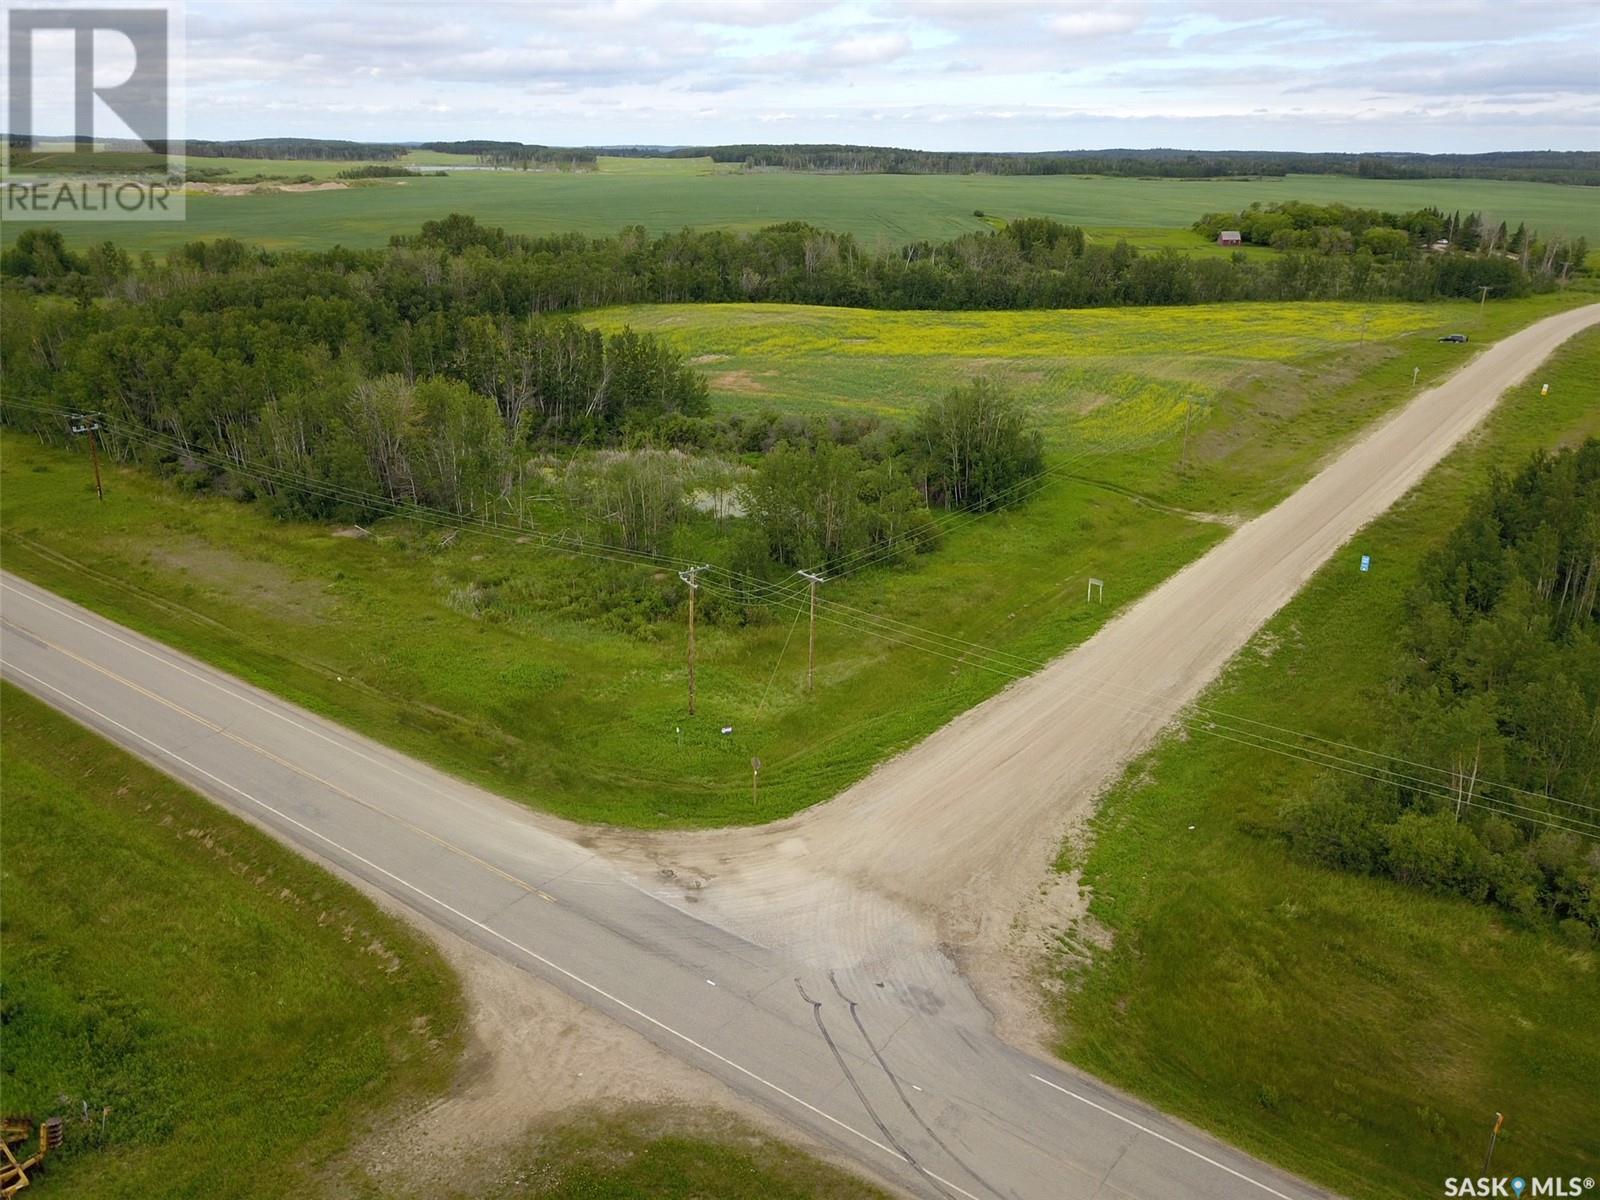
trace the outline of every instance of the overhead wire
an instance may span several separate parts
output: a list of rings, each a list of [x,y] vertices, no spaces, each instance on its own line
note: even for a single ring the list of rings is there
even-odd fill
[[[1600,808],[1491,780],[1474,780],[1471,793],[1449,784],[1455,772],[1195,703],[1187,704],[1177,718],[1215,736],[1437,798],[1592,837],[1600,837],[1600,823],[1487,794],[1505,792],[1598,814]],[[193,446],[179,438],[112,417],[101,417],[121,436],[167,453],[184,455],[285,488],[295,488],[330,499],[435,527],[464,530],[527,544],[530,537],[543,549],[638,567],[685,569],[696,564],[691,561],[535,529],[520,522],[507,527],[498,522],[375,495],[277,467],[244,461]],[[820,596],[817,615],[827,622],[1016,680],[1048,666],[1047,662],[921,627]],[[744,595],[726,593],[728,599],[794,611],[789,639],[804,609],[794,593],[723,567],[702,568],[744,590]],[[1159,694],[1131,687],[1111,678],[1094,678],[1074,690],[1077,695],[1115,693],[1124,710],[1160,715],[1152,706],[1164,700]],[[1272,737],[1241,726],[1252,726],[1303,741],[1312,741],[1376,761],[1366,762]],[[7,397],[5,404],[66,417],[70,410]],[[1443,780],[1420,778],[1383,764],[1393,762],[1447,777]],[[981,513],[949,515],[973,519]]]
[[[1184,709],[1197,715],[1174,714],[1176,719],[1191,727],[1265,750],[1361,775],[1371,781],[1403,787],[1451,803],[1462,803],[1543,824],[1566,823],[1558,826],[1587,837],[1600,837],[1600,823],[1490,795],[1493,790],[1513,790],[1489,780],[1474,780],[1472,791],[1451,790],[1441,781],[1411,776],[1379,763],[1363,762],[1311,747],[1297,747],[1294,743],[1230,724],[1238,717],[1188,704]],[[941,635],[924,630],[887,628],[859,623],[819,610],[820,619],[959,663],[968,663],[1014,681],[1025,677],[1042,664],[969,643],[965,649],[938,642]],[[1166,709],[1157,707],[1158,696],[1120,685],[1114,679],[1088,680],[1089,686],[1077,686],[1068,694],[1095,697],[1124,709],[1152,716],[1166,716]],[[1526,793],[1548,803],[1599,812],[1591,806],[1539,793]],[[1294,730],[1276,729],[1294,738],[1310,737],[1335,745],[1339,744]],[[1382,759],[1384,754],[1355,747],[1342,747],[1354,753]],[[1136,698],[1103,695],[1104,689],[1131,694]],[[800,605],[778,602],[780,607],[794,608],[798,617]],[[1247,718],[1246,722],[1266,726]]]

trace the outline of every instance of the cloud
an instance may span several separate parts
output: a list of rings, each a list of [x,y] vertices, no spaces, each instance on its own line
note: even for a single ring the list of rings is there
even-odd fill
[[[1143,24],[1143,19],[1139,14],[1124,10],[1087,10],[1051,16],[1045,22],[1046,28],[1065,37],[1090,39],[1131,32]]]
[[[1446,135],[1455,149],[1485,149],[1517,144],[1600,146],[1600,91],[1593,48],[1600,40],[1600,8],[1590,0],[1432,0],[1427,4],[1337,0],[1317,6],[1264,5],[1257,0],[569,0],[536,4],[433,5],[283,1],[269,6],[188,0],[190,132],[195,137],[293,135],[402,140],[436,136],[517,138],[547,142],[721,143],[760,139],[777,122],[797,141],[859,140],[940,148],[1055,149],[1117,144],[1399,149],[1435,146]]]
[[[880,64],[903,57],[911,48],[911,40],[903,33],[883,33],[848,37],[834,42],[822,57],[823,61],[855,66]]]

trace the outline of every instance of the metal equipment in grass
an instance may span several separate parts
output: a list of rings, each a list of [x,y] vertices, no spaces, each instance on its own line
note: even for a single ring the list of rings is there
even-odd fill
[[[61,1118],[52,1116],[37,1126],[32,1117],[8,1116],[0,1119],[0,1197],[9,1198],[28,1187],[32,1181],[29,1172],[35,1172],[49,1154],[61,1146],[64,1136]],[[37,1127],[37,1139],[33,1153],[19,1160],[16,1151],[34,1137]]]

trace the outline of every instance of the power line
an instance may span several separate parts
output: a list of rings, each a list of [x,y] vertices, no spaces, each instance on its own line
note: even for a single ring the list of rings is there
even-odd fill
[[[1489,781],[1478,781],[1474,786],[1481,791],[1476,802],[1438,781],[1414,777],[1377,763],[1365,763],[1321,750],[1294,747],[1292,743],[1228,723],[1240,719],[1199,706],[1184,706],[1199,713],[1189,717],[1180,712],[1174,717],[1188,726],[1260,749],[1359,775],[1374,782],[1400,786],[1437,799],[1463,803],[1591,837],[1600,837],[1600,823],[1483,794],[1491,790],[1524,791]],[[1029,668],[1044,665],[968,643],[968,650],[939,643],[939,634],[913,627],[896,630],[822,612],[824,620],[959,663],[965,662],[1014,681],[1031,673]],[[1101,687],[1132,694],[1139,699],[1106,699],[1125,710],[1160,716],[1156,695],[1132,689],[1108,679],[1088,681]],[[1591,806],[1540,793],[1526,793],[1550,803],[1596,812]],[[1343,747],[1353,753],[1380,759],[1390,756],[1356,747]],[[1298,731],[1278,728],[1289,736],[1339,744]],[[1080,697],[1101,694],[1094,688],[1076,687],[1069,693]],[[804,610],[798,603],[777,602],[776,607],[792,607],[797,615]],[[1243,718],[1247,722],[1267,727],[1265,723]]]
[[[564,553],[632,566],[694,572],[696,584],[717,591],[699,575],[721,576],[746,589],[748,600],[763,606],[794,609],[796,622],[806,608],[796,603],[798,589],[786,589],[727,569],[533,529],[518,522],[510,532],[492,522],[367,493],[279,468],[246,462],[188,445],[180,439],[112,418],[106,422],[124,436],[170,453],[185,454],[284,488],[292,488],[437,527],[464,529]],[[1395,786],[1407,786],[1422,794],[1593,837],[1586,829],[1600,829],[1594,822],[1504,799],[1488,804],[1482,792],[1476,801],[1448,789],[1444,781],[1419,778],[1382,764],[1388,761],[1447,776],[1448,770],[1197,704],[1185,706],[1194,716],[1177,718],[1225,739]],[[817,614],[829,622],[960,663],[965,662],[1014,681],[1047,666],[1048,662],[1001,650],[831,600],[816,598]],[[1122,693],[1121,708],[1156,715],[1161,696],[1106,678],[1087,680],[1095,688]],[[1600,812],[1600,808],[1493,781],[1477,781],[1473,787],[1488,792],[1502,791],[1585,811]],[[1369,764],[1317,749],[1296,751],[1292,744],[1239,726],[1234,721],[1378,760]],[[63,409],[8,398],[5,403],[58,416],[70,415]],[[980,513],[948,514],[971,521]],[[1072,694],[1094,694],[1080,686]]]

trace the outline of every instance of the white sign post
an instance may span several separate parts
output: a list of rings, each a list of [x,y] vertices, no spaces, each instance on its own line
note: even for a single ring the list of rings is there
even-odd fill
[[[1098,599],[1103,602],[1103,593],[1104,581],[1097,578],[1090,577],[1088,581],[1088,588],[1086,596],[1086,602]]]

